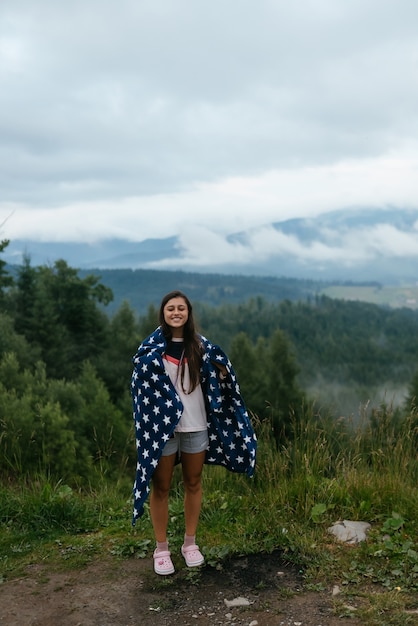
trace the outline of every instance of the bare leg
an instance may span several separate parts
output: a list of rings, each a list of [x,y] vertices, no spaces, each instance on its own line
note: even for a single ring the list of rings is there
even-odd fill
[[[202,499],[202,491],[201,478],[206,452],[190,454],[182,452],[181,459],[185,494],[184,497],[185,531],[187,535],[192,536],[196,534],[200,514]]]
[[[150,499],[150,511],[156,542],[165,542],[167,537],[168,515],[168,499],[173,473],[176,454],[168,456],[162,456],[154,473],[152,479],[152,487]]]

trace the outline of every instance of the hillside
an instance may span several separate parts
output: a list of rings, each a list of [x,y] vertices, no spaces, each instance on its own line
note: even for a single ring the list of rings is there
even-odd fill
[[[109,314],[114,313],[125,299],[139,315],[144,314],[150,304],[158,306],[162,296],[175,288],[186,292],[192,300],[216,306],[228,303],[235,304],[245,302],[252,298],[261,297],[270,302],[305,300],[318,295],[322,295],[343,300],[366,302],[394,308],[406,307],[418,311],[418,285],[383,285],[375,282],[361,283],[341,283],[268,276],[215,274],[211,273],[207,274],[189,272],[156,270],[102,269],[83,270],[79,272],[81,278],[92,273],[101,277],[101,282],[113,290],[114,300],[106,308]]]
[[[174,289],[184,290],[193,302],[200,302],[216,306],[221,304],[230,303],[234,304],[244,302],[253,297],[262,297],[269,301],[276,302],[287,299],[293,301],[304,300],[320,292],[327,284],[308,280],[301,280],[286,278],[215,274],[206,274],[176,271],[138,270],[128,270],[124,269],[106,270],[91,269],[79,271],[81,278],[92,273],[101,277],[101,282],[113,290],[114,300],[105,309],[110,313],[116,311],[124,300],[128,301],[131,307],[139,314],[144,314],[150,304],[158,306],[163,295]]]

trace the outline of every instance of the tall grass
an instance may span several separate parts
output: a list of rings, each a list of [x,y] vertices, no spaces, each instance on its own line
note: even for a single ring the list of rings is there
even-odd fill
[[[344,519],[368,522],[381,525],[394,514],[399,515],[417,544],[418,536],[415,521],[418,516],[418,494],[417,490],[418,466],[417,442],[418,438],[417,417],[413,414],[401,419],[386,407],[380,407],[371,417],[364,406],[362,421],[355,426],[348,420],[337,420],[317,414],[312,408],[305,410],[299,422],[294,424],[294,435],[291,440],[279,445],[275,442],[271,421],[255,422],[259,442],[256,474],[253,479],[226,474],[222,469],[207,468],[204,480],[205,497],[202,518],[206,533],[215,538],[230,541],[234,550],[270,549],[278,546],[301,552],[319,539],[333,522]]]
[[[280,548],[295,562],[324,568],[324,561],[334,558],[326,548],[331,541],[326,529],[339,518],[371,522],[381,541],[392,519],[394,529],[408,539],[408,551],[403,550],[398,534],[388,556],[407,553],[418,583],[418,563],[412,562],[418,552],[418,531],[415,523],[418,516],[418,459],[417,455],[418,429],[417,412],[402,418],[387,405],[371,410],[365,405],[360,421],[338,420],[322,415],[312,407],[305,408],[298,421],[294,420],[292,439],[279,444],[275,440],[271,421],[253,418],[259,443],[256,472],[254,478],[229,473],[221,467],[205,467],[203,480],[204,496],[198,537],[208,553],[247,553]],[[129,544],[129,553],[145,541],[154,541],[148,507],[135,529],[131,528],[131,476],[123,470],[119,480],[111,483],[105,477],[99,487],[82,492],[40,476],[31,482],[0,486],[0,543],[3,547],[29,536],[32,547],[35,541],[55,541],[57,536],[71,536],[100,531],[104,541]],[[170,504],[170,542],[180,543],[184,532],[183,495],[180,467],[176,469]]]

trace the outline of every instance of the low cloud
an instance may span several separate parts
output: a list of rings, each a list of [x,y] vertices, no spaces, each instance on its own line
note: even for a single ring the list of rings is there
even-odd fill
[[[354,266],[380,257],[391,258],[396,257],[418,259],[418,227],[408,232],[402,231],[388,224],[379,224],[370,228],[354,228],[344,232],[328,229],[321,233],[325,240],[301,241],[297,236],[286,234],[272,227],[264,227],[250,231],[236,240],[230,241],[227,237],[204,228],[188,228],[179,237],[179,249],[181,253],[181,259],[165,259],[148,265],[153,268],[182,267],[213,267],[214,271],[224,265],[239,267],[245,265],[271,262],[282,257],[292,257],[300,263],[330,263],[334,262],[347,267]]]
[[[315,217],[323,213],[344,208],[365,206],[384,209],[388,207],[418,208],[418,159],[405,152],[390,157],[340,162],[331,166],[277,169],[254,176],[225,178],[211,183],[196,183],[177,192],[73,202],[48,208],[30,206],[23,203],[0,203],[0,215],[4,222],[2,234],[11,239],[28,239],[44,241],[92,242],[115,238],[140,241],[150,238],[177,236],[184,238],[186,250],[191,227],[219,235],[222,249],[234,249],[236,254],[241,254],[240,250],[221,242],[229,235],[237,232],[263,228],[269,224],[297,217]],[[298,243],[276,238],[271,245],[294,248]],[[264,245],[257,246],[256,238],[262,236],[254,231],[254,243],[247,245],[263,252]],[[385,231],[381,230],[375,237],[377,244],[384,237]],[[338,245],[330,238],[325,247],[332,249]],[[263,231],[263,236],[268,246],[272,235]],[[392,246],[393,234],[387,230],[388,246]],[[318,254],[325,253],[319,245]]]

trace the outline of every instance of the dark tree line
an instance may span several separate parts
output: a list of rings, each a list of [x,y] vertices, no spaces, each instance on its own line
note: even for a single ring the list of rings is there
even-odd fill
[[[392,310],[366,303],[337,300],[322,296],[296,302],[285,300],[279,303],[271,303],[257,297],[237,306],[225,305],[215,309],[205,306],[199,307],[199,317],[202,326],[211,336],[216,335],[223,344],[228,344],[237,332],[245,332],[251,341],[256,342],[260,336],[268,340],[278,328],[284,333],[292,344],[300,370],[303,384],[307,384],[316,378],[318,371],[329,380],[339,381],[344,380],[366,385],[374,385],[387,380],[408,384],[416,369],[416,356],[418,352],[418,313],[409,309]]]

